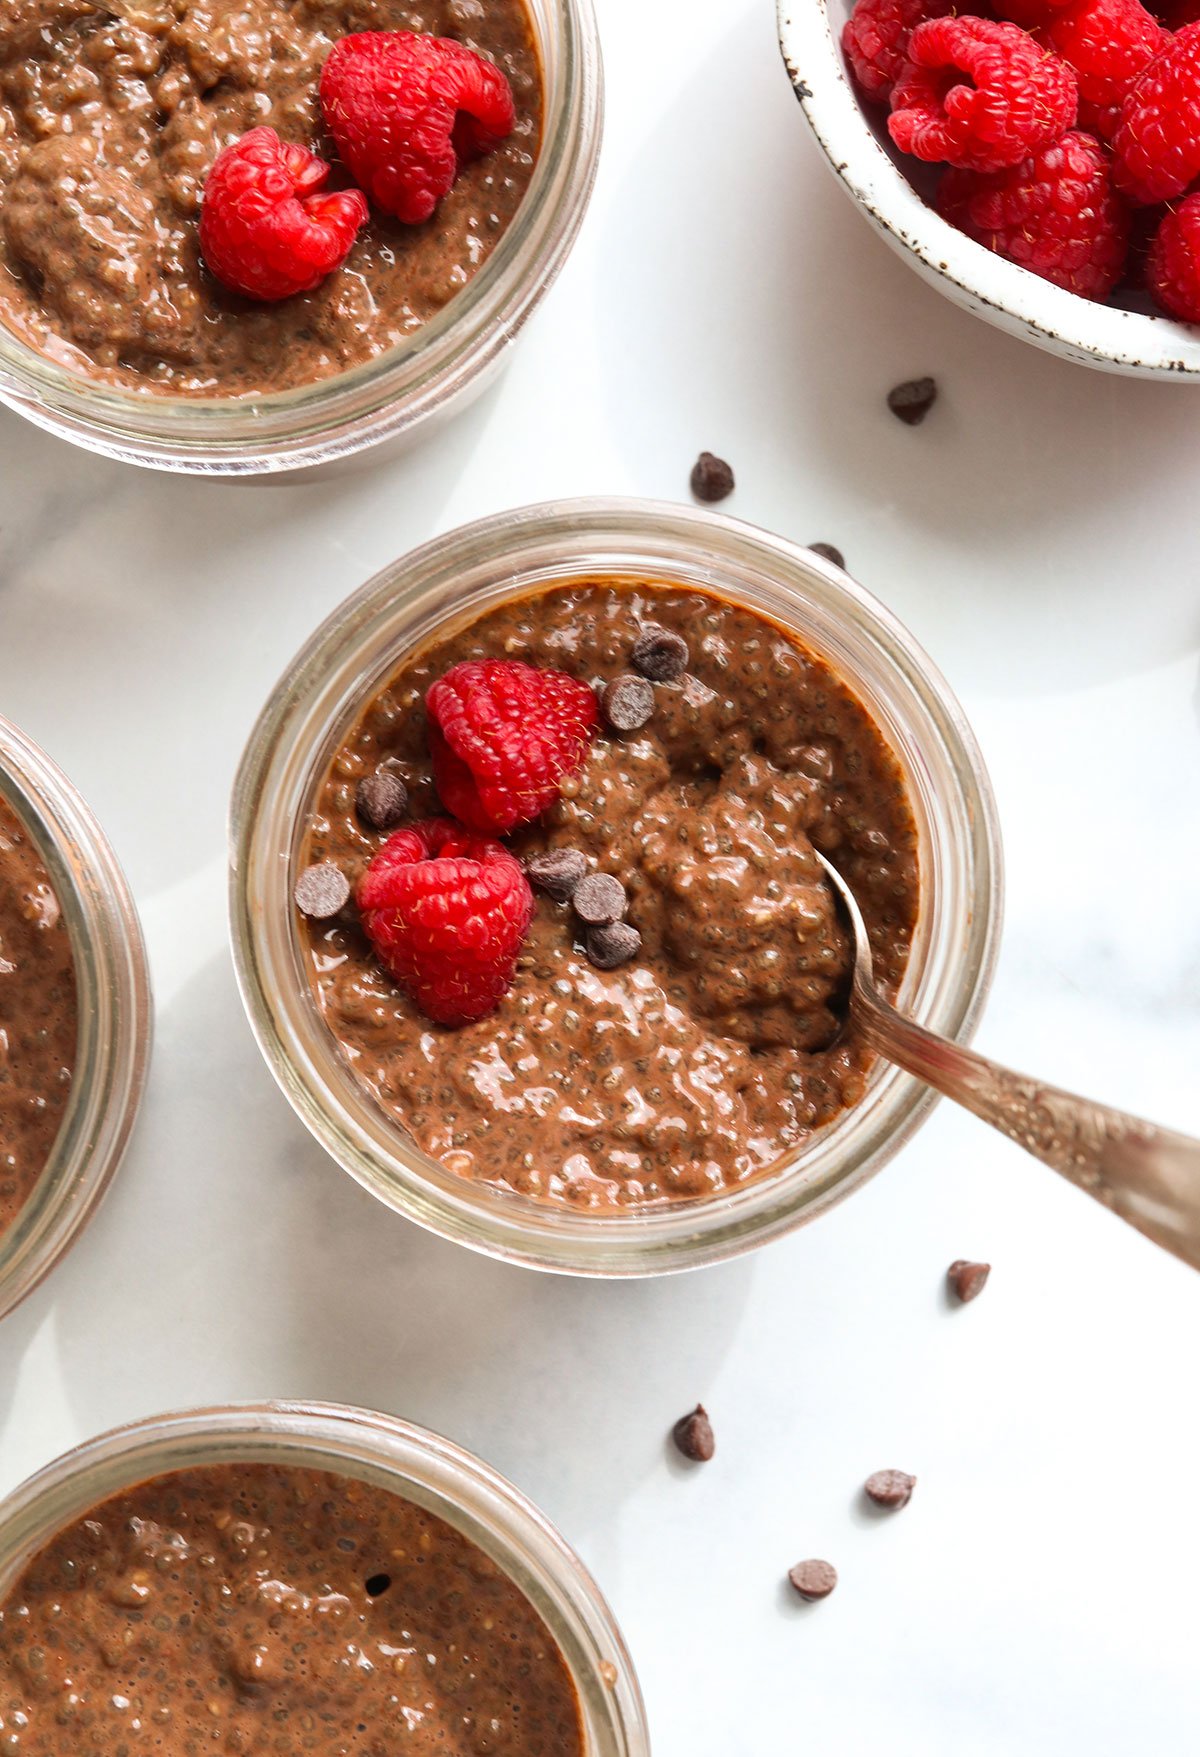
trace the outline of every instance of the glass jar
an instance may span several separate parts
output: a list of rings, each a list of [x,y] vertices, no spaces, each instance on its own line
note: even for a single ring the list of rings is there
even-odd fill
[[[0,323],[0,401],[47,430],[107,457],[175,472],[243,478],[333,462],[388,439],[396,439],[481,388],[565,262],[579,230],[594,182],[602,129],[602,65],[592,0],[527,0],[545,78],[545,119],[541,149],[528,191],[512,222],[482,268],[442,311],[400,345],[352,370],[302,388],[248,397],[173,397],[100,384],[38,353]]]
[[[70,934],[77,990],[78,1038],[69,1102],[51,1153],[29,1198],[10,1227],[0,1235],[0,1318],[39,1283],[80,1234],[109,1186],[124,1153],[142,1095],[151,1045],[152,1010],[145,950],[136,909],[120,866],[100,827],[76,789],[44,753],[9,722],[0,717],[0,793],[26,829],[46,869]]]
[[[518,1587],[543,1619],[563,1655],[577,1691],[585,1733],[585,1757],[649,1757],[649,1737],[637,1678],[622,1636],[596,1584],[573,1551],[545,1517],[504,1478],[475,1457],[441,1437],[387,1415],[337,1405],[284,1402],[194,1410],[141,1421],[83,1443],[29,1479],[0,1504],[0,1599],[9,1593],[29,1560],[63,1529],[111,1497],[166,1472],[224,1464],[249,1463],[327,1471],[361,1480],[396,1494],[436,1514],[482,1549]]]
[[[827,661],[860,699],[892,748],[906,777],[918,833],[921,877],[919,916],[899,1005],[930,1028],[961,1041],[970,1036],[989,988],[1001,919],[1001,844],[989,779],[962,710],[928,657],[883,604],[814,553],[726,517],[672,505],[615,500],[566,502],[501,514],[438,539],[386,569],[332,614],[295,660],[269,699],[244,755],[233,797],[231,906],[235,959],[250,1020],[272,1071],[301,1118],[339,1163],[384,1202],[445,1237],[522,1264],[589,1275],[645,1275],[715,1262],[787,1232],[858,1187],[908,1140],[936,1102],[932,1091],[887,1063],[873,1067],[863,1099],[753,1182],[712,1196],[656,1209],[580,1213],[461,1178],[420,1151],[357,1081],[311,996],[290,896],[300,845],[322,777],[357,714],[410,652],[506,600],[548,584],[616,575],[699,589],[766,615]]]

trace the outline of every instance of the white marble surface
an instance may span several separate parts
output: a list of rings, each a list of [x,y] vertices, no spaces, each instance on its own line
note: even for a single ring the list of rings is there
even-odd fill
[[[409,460],[308,487],[242,489],[154,478],[87,458],[5,414],[0,420],[0,704],[66,767],[97,809],[124,860],[145,918],[158,997],[158,1047],[141,1130],[116,1190],[76,1253],[0,1332],[0,1491],[84,1435],[172,1405],[270,1395],[361,1401],[440,1428],[497,1463],[546,1508],[600,1576],[638,1657],[659,1757],[752,1757],[786,1751],[931,1757],[1121,1757],[1196,1749],[1200,1282],[998,1139],[946,1107],[875,1184],[816,1226],[747,1261],[666,1283],[604,1286],[541,1278],[465,1255],[384,1214],[311,1144],[262,1067],[234,991],[224,918],[224,814],[234,762],[267,688],[316,621],[380,564],[432,533],[508,504],[588,491],[680,496],[699,446],[725,452],[740,473],[733,511],[802,540],[829,539],[930,648],[962,696],[991,762],[1006,834],[1010,902],[1002,962],[980,1044],[1020,1064],[1200,1133],[1200,756],[1195,466],[1200,389],[1107,379],[1044,357],[951,308],[869,235],[807,139],[776,53],[769,0],[602,0],[611,117],[601,183],[579,250],[499,387]],[[720,1451],[703,1472],[678,1469],[663,1446],[669,1421],[699,1397],[712,1410]],[[863,1515],[856,1486],[883,1464],[919,1474],[911,1508],[886,1522]],[[914,432],[882,411],[890,384],[929,370],[943,385],[936,413]],[[842,1585],[825,1605],[804,1609],[780,1585],[787,1565],[811,1553],[836,1561]],[[946,1309],[941,1273],[960,1254],[992,1259],[992,1285],[972,1308]]]

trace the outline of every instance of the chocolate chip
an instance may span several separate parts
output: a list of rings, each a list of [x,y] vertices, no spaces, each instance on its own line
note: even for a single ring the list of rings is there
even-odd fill
[[[810,551],[827,560],[840,569],[845,570],[846,564],[844,555],[836,546],[823,542],[814,542],[808,545]]]
[[[936,401],[938,393],[936,381],[930,376],[898,384],[887,395],[887,406],[896,417],[906,424],[915,426],[923,421]]]
[[[690,656],[687,642],[678,634],[654,625],[646,625],[632,649],[631,662],[636,671],[653,682],[675,681],[686,672]]]
[[[325,920],[336,916],[349,901],[351,889],[349,881],[341,870],[330,861],[311,865],[302,872],[296,882],[294,890],[295,903],[302,913],[314,920]]]
[[[395,827],[405,815],[408,801],[408,788],[396,773],[385,769],[379,769],[360,780],[356,792],[355,800],[358,816],[368,827],[385,832]]]
[[[525,864],[527,874],[532,884],[556,901],[565,902],[570,900],[577,886],[587,871],[587,859],[581,850],[563,848],[549,850],[528,859]]]
[[[982,1291],[990,1275],[992,1265],[964,1260],[956,1260],[949,1268],[947,1276],[950,1289],[959,1302],[967,1303],[975,1299]]]
[[[601,710],[608,727],[619,732],[637,731],[651,719],[654,709],[654,693],[651,684],[644,676],[623,675],[607,683],[601,697]]]
[[[624,886],[613,876],[603,873],[592,873],[578,882],[572,894],[572,905],[580,920],[590,927],[605,927],[618,922],[624,915],[629,904]]]
[[[803,1598],[809,1601],[817,1601],[828,1597],[837,1585],[837,1573],[833,1565],[824,1560],[814,1558],[800,1562],[790,1569],[788,1579],[795,1591]]]
[[[642,937],[638,930],[626,922],[618,922],[610,925],[589,928],[586,938],[587,954],[590,961],[597,968],[606,971],[616,969],[637,955],[642,943]]]
[[[709,503],[721,502],[733,492],[736,480],[731,466],[723,459],[707,451],[702,451],[692,471],[690,481],[692,493],[698,500]]]
[[[715,1452],[715,1439],[710,1421],[702,1405],[697,1405],[694,1411],[680,1418],[674,1425],[672,1432],[673,1441],[678,1451],[686,1458],[694,1462],[705,1462],[711,1460]]]
[[[916,1483],[916,1478],[899,1470],[885,1469],[872,1474],[865,1483],[865,1492],[871,1501],[882,1508],[897,1509],[907,1506]]]

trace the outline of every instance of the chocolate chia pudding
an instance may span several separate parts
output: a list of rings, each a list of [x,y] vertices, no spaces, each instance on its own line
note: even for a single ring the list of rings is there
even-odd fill
[[[603,731],[551,810],[509,840],[524,860],[564,849],[625,888],[630,939],[610,969],[575,908],[541,893],[511,991],[492,1015],[453,1029],[431,1024],[381,966],[351,907],[325,921],[297,918],[315,1002],[358,1080],[425,1151],[465,1177],[559,1204],[603,1211],[717,1194],[755,1177],[861,1097],[872,1057],[844,1018],[850,947],[813,849],[835,858],[864,908],[880,983],[894,993],[905,969],[918,907],[918,840],[900,768],[876,724],[824,662],[763,616],[702,593],[620,579],[560,587],[507,603],[410,658],[358,716],[320,785],[300,864],[331,862],[355,883],[385,838],[361,820],[358,785],[382,769],[406,783],[409,821],[436,813],[424,704],[427,688],[463,659],[516,659],[604,687],[629,673],[632,650],[646,627],[665,630],[689,649],[684,674],[653,682],[650,716],[623,733]],[[636,723],[644,705],[627,684],[613,713]],[[588,909],[605,887],[590,886]]]
[[[300,387],[365,362],[401,342],[442,309],[485,262],[525,195],[539,148],[543,102],[541,70],[525,0],[136,0],[11,0],[0,11],[0,321],[37,351],[94,379],[154,394],[232,396]],[[512,85],[517,112],[516,130],[494,152],[465,166],[432,220],[414,228],[373,211],[345,266],[311,293],[271,305],[257,304],[222,289],[200,263],[196,227],[205,177],[218,153],[251,128],[264,124],[336,161],[319,127],[318,78],[330,45],[348,32],[400,29],[453,37],[499,64]]]
[[[36,1757],[152,1750],[164,1757],[194,1757],[198,1752],[357,1757],[483,1757],[583,1757],[579,1702],[563,1656],[533,1606],[488,1556],[438,1517],[385,1490],[324,1472],[264,1465],[218,1465],[160,1476],[97,1507],[57,1536],[28,1566],[0,1608],[0,1748]]]
[[[0,796],[0,1235],[13,1224],[45,1166],[59,1131],[69,1095],[76,1054],[77,1032],[76,984],[70,935],[46,870],[27,832]]]

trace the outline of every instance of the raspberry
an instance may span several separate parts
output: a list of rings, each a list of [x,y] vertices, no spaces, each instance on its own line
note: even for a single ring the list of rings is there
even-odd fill
[[[401,31],[352,33],[336,42],[327,57],[320,80],[320,98],[325,121],[355,179],[381,209],[409,225],[427,221],[455,182],[461,162],[481,156],[512,132],[516,118],[512,89],[501,70],[453,40]]]
[[[1108,156],[1099,142],[1088,135],[1074,131],[1010,169],[989,175],[954,169],[946,173],[938,190],[938,208],[953,225],[992,251],[1074,293],[1097,300],[1106,298],[1123,273],[1129,242],[1129,210],[1112,188]]]
[[[438,817],[394,833],[373,858],[358,884],[357,901],[366,933],[383,965],[427,1016],[440,1024],[461,1025],[494,1011],[512,986],[517,959],[534,910],[533,896],[521,866],[501,844],[474,835],[448,819]]]
[[[1057,13],[1073,4],[1076,0],[997,0],[992,9],[1000,19],[1014,23],[1031,32],[1050,21]]]
[[[260,301],[276,301],[312,290],[344,261],[370,211],[360,190],[319,194],[329,177],[329,166],[301,146],[282,143],[272,127],[253,128],[218,156],[205,183],[199,230],[201,251],[210,271],[231,290]]]
[[[1200,322],[1200,194],[1191,194],[1164,216],[1151,245],[1147,267],[1147,281],[1157,300],[1168,313],[1187,322]]]
[[[945,15],[954,9],[955,0],[858,0],[842,32],[842,47],[859,87],[867,98],[884,103],[889,101],[893,87],[907,59],[908,44],[914,28],[928,18]]]
[[[1123,102],[1121,118],[1113,137],[1115,182],[1129,198],[1144,205],[1169,200],[1184,192],[1200,172],[1200,22],[1164,39],[1163,49],[1139,76]]]
[[[1029,34],[1013,25],[970,16],[930,19],[916,28],[909,42],[910,59],[893,90],[889,130],[896,145],[924,160],[941,161],[976,171],[991,171],[1014,165],[1062,135],[1075,122],[1078,88],[1072,71],[1038,47]]]
[[[1079,125],[1110,141],[1120,120],[1122,102],[1140,73],[1164,46],[1168,38],[1159,22],[1136,0],[1083,0],[1051,17],[1048,23],[1035,33],[1038,42],[1061,57],[1076,73],[1080,100]]]
[[[437,787],[445,808],[474,830],[504,834],[538,816],[559,798],[560,782],[582,766],[599,721],[594,690],[566,674],[513,661],[483,660],[460,662],[429,688],[426,697],[429,742]]]

